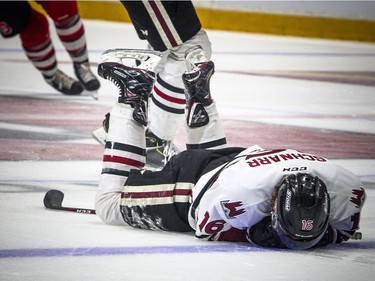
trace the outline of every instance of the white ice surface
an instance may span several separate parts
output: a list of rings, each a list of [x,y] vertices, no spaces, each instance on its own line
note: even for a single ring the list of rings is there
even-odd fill
[[[101,167],[100,161],[0,161],[0,280],[91,280],[318,280],[372,280],[375,272],[375,159],[340,159],[335,161],[354,172],[364,181],[368,197],[362,214],[361,225],[364,240],[347,242],[340,246],[301,252],[268,250],[229,243],[213,243],[198,241],[192,235],[139,230],[128,227],[106,226],[96,216],[46,210],[42,203],[45,192],[52,187],[65,192],[64,205],[93,208],[93,201]],[[375,71],[375,44],[318,40],[208,31],[212,42],[217,72],[212,80],[212,89],[223,119],[241,120],[375,134],[375,87],[366,86],[232,74],[223,71],[297,70],[344,71]],[[0,39],[0,88],[2,94],[27,95],[43,98],[65,99],[62,95],[50,96],[51,91],[30,64],[19,64],[11,60],[25,60],[19,41],[15,39]],[[142,48],[146,45],[137,39],[133,27],[129,25],[95,21],[85,21],[86,33],[91,62],[100,62],[100,53],[109,48]],[[76,98],[76,103],[112,104],[114,87],[103,79],[98,101],[88,101],[84,98]],[[69,61],[58,40],[53,36],[59,59]],[[68,73],[72,73],[70,64],[61,64],[61,68]],[[0,121],[1,129],[9,125]],[[21,257],[9,257],[17,254]]]

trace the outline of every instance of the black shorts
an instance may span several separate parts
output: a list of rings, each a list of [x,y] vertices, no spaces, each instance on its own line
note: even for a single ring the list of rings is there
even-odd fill
[[[125,185],[125,190],[131,190],[131,192],[122,192],[122,198],[121,211],[125,222],[133,227],[147,229],[154,229],[181,232],[193,231],[188,222],[188,213],[191,203],[191,192],[193,187],[202,175],[231,160],[244,149],[242,148],[225,148],[227,149],[209,150],[198,149],[194,150],[187,150],[172,158],[162,170],[154,172],[149,171],[144,173],[138,170],[131,170],[130,175]],[[177,200],[178,195],[184,195],[185,201]],[[190,183],[191,188],[187,190],[186,186]]]
[[[0,32],[4,38],[15,36],[25,29],[28,23],[31,15],[31,9],[30,4],[26,1],[0,1]]]
[[[143,1],[121,1],[127,11],[140,39],[147,40],[152,47],[158,51],[163,51],[182,44],[177,41],[181,40],[184,42],[192,38],[201,28],[201,24],[194,7],[191,1],[147,1],[144,5]],[[176,34],[172,33],[174,29],[178,33]],[[154,2],[161,3],[162,6],[158,5]]]

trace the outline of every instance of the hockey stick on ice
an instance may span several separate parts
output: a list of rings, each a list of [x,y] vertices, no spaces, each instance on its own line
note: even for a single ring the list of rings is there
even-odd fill
[[[49,190],[45,195],[43,202],[44,202],[44,206],[48,209],[60,210],[87,214],[96,214],[95,210],[93,209],[79,208],[68,207],[64,207],[62,206],[62,202],[64,197],[64,193],[58,190]]]

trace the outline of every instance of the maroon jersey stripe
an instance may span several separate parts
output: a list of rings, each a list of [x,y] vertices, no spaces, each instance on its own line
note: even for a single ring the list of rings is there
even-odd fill
[[[111,162],[123,164],[136,167],[143,167],[145,163],[139,161],[124,157],[116,156],[104,155],[103,158],[103,162]]]
[[[169,41],[173,47],[177,46],[178,45],[174,37],[165,20],[161,12],[157,6],[154,1],[148,1],[155,14],[165,33],[166,34]]]
[[[122,194],[122,198],[131,198],[135,199],[146,198],[155,198],[170,197],[178,195],[179,196],[190,196],[191,194],[191,189],[173,189],[175,190],[159,191],[139,192],[127,192]]]

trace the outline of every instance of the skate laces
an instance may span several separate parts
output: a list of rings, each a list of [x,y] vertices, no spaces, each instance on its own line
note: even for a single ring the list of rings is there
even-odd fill
[[[70,77],[59,70],[58,70],[54,76],[50,79],[45,79],[51,84],[55,84],[60,90],[65,88],[67,89],[71,89],[73,85],[76,81]]]
[[[199,70],[201,65],[208,61],[203,50],[201,46],[197,45],[187,50],[185,54],[185,62],[187,70],[187,73],[191,73],[195,72]]]
[[[89,81],[96,80],[96,78],[92,72],[91,71],[90,66],[88,62],[84,63],[75,63],[75,65],[77,73],[82,81],[84,82],[82,83],[88,83]]]
[[[166,141],[164,150],[163,151],[163,155],[165,158],[165,163],[169,161],[172,157],[173,156],[178,154],[179,153],[178,148],[174,145],[172,141]]]
[[[146,161],[149,166],[157,169],[161,169],[173,156],[178,154],[179,152],[178,148],[174,145],[172,141],[168,141],[160,138],[147,129],[146,132]]]

